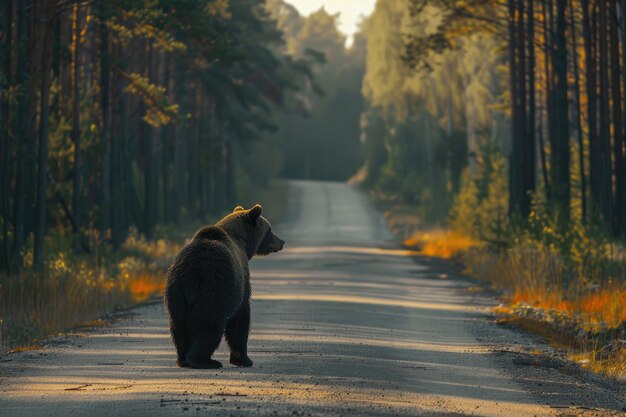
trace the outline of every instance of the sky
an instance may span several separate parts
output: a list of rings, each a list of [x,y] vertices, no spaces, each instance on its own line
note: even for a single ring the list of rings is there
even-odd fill
[[[330,14],[340,13],[340,23],[339,30],[348,36],[346,43],[349,47],[352,42],[352,36],[358,29],[358,25],[362,15],[368,15],[373,11],[376,0],[286,0],[291,4],[299,11],[301,15],[307,15],[318,10],[323,6]]]

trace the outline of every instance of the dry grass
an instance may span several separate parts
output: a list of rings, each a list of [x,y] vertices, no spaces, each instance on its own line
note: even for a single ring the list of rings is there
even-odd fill
[[[165,283],[163,279],[158,280],[154,280],[154,275],[142,274],[138,279],[133,281],[130,285],[129,289],[133,299],[136,302],[141,302],[146,300],[155,294],[159,293],[163,293]]]
[[[149,242],[132,233],[119,252],[113,254],[108,247],[92,245],[96,254],[91,256],[73,255],[71,249],[66,248],[49,257],[43,272],[36,272],[28,264],[19,277],[0,276],[0,349],[27,344],[31,341],[86,323],[95,323],[94,319],[116,309],[129,307],[144,300],[163,289],[165,271],[171,258],[180,249],[180,245],[163,240]],[[55,245],[54,240],[47,245]]]
[[[486,279],[499,288],[505,290],[505,300],[509,308],[504,311],[497,311],[505,321],[544,337],[553,346],[568,349],[572,358],[588,369],[608,376],[622,378],[626,377],[626,353],[622,341],[626,316],[626,266],[622,253],[614,248],[605,254],[605,261],[600,271],[593,267],[584,269],[592,276],[596,277],[609,271],[611,275],[595,281],[586,276],[577,275],[578,267],[569,265],[569,274],[563,258],[555,249],[537,247],[523,243],[504,251],[492,252],[485,248],[474,247],[459,256],[470,275]],[[531,310],[530,316],[523,316]]]
[[[10,350],[11,353],[19,353],[24,352],[41,350],[43,346],[39,345],[25,345],[27,346],[22,346],[16,347]]]
[[[428,231],[418,231],[413,233],[413,235],[404,241],[404,245],[410,248],[415,249],[427,256],[438,257],[448,259],[456,257],[464,251],[479,245],[478,242],[466,236],[446,230],[440,229],[435,229]]]
[[[556,332],[549,326],[547,326],[542,321],[534,320],[524,317],[520,317],[511,312],[507,315],[503,315],[498,319],[498,323],[520,328],[530,333],[541,336],[545,340],[552,346],[562,349],[569,349],[576,344],[575,338],[571,336]]]
[[[192,225],[159,227],[158,235],[171,237],[150,241],[146,240],[136,232],[132,232],[117,252],[104,242],[97,230],[86,231],[93,254],[89,255],[75,255],[70,235],[52,232],[46,239],[45,253],[49,254],[43,272],[35,271],[32,267],[32,252],[28,251],[24,258],[24,269],[18,278],[0,274],[0,351],[17,346],[25,346],[34,341],[76,326],[89,327],[100,325],[107,322],[95,319],[115,310],[127,308],[163,292],[165,281],[165,272],[172,258],[201,224]],[[264,214],[274,222],[279,222],[286,212],[288,187],[285,182],[273,181],[268,189],[255,189],[255,195],[241,202],[248,207],[257,202],[264,204]]]
[[[553,310],[572,316],[578,316],[591,326],[601,324],[608,328],[620,326],[626,321],[626,265],[619,256],[612,259],[607,259],[607,263],[612,264],[612,276],[598,282],[575,275],[577,269],[572,267],[569,276],[564,265],[564,259],[554,250],[521,245],[499,252],[493,252],[486,248],[474,247],[459,255],[470,275],[478,276],[491,282],[494,286],[506,290],[508,303],[513,306],[525,304],[546,310]]]
[[[602,374],[608,377],[623,380],[626,373],[626,353],[624,349],[617,349],[613,351],[605,349],[588,349],[583,352],[570,354],[570,358],[585,368],[593,372]]]
[[[511,304],[516,305],[524,303],[549,310],[555,310],[572,315],[582,315],[590,326],[602,324],[609,328],[614,328],[626,321],[626,290],[613,285],[582,294],[578,297],[569,297],[561,291],[552,290],[548,293],[516,289],[510,298]]]
[[[106,320],[100,319],[96,319],[90,321],[79,323],[74,327],[78,329],[83,328],[90,328],[101,327],[107,325],[109,322]]]

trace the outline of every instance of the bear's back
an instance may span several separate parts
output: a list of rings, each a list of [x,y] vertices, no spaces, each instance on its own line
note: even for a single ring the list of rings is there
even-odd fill
[[[214,226],[206,226],[199,229],[195,234],[192,240],[211,240],[225,242],[228,240],[228,236],[224,229],[220,227]]]
[[[238,309],[243,299],[249,276],[247,260],[242,264],[240,251],[232,240],[225,233],[213,230],[209,230],[202,234],[197,233],[194,237],[179,253],[174,260],[167,274],[166,299],[169,305],[194,305],[196,299],[210,300],[215,309],[221,304],[220,310],[230,316]]]
[[[237,274],[236,262],[233,255],[233,250],[232,246],[228,240],[200,239],[195,239],[184,246],[174,260],[167,277],[174,280],[183,279],[199,279],[226,280],[235,278],[233,275]]]

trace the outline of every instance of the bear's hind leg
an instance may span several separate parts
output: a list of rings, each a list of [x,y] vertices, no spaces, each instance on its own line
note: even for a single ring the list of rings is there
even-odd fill
[[[249,334],[250,322],[250,305],[248,300],[245,300],[240,309],[232,319],[227,324],[225,332],[225,336],[231,351],[229,363],[241,367],[249,367],[253,365],[253,363],[247,354],[247,343]]]
[[[173,329],[172,333],[177,353],[177,365],[180,367],[189,367],[189,364],[186,358],[186,353],[189,348],[188,338],[184,330],[185,329]]]
[[[221,329],[217,328],[210,330],[199,330],[196,334],[186,354],[186,360],[191,368],[204,369],[215,369],[222,368],[222,364],[218,361],[211,359],[211,357],[219,345],[221,341],[224,332],[222,327]]]

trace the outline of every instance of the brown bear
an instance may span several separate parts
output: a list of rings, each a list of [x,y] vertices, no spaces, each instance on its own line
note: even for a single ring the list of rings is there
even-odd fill
[[[167,273],[165,299],[170,318],[170,329],[177,352],[179,366],[208,369],[222,367],[221,363],[211,358],[224,334],[230,348],[230,363],[242,367],[253,366],[246,352],[250,325],[250,305],[251,287],[248,261],[255,255],[265,255],[282,250],[285,242],[273,233],[269,222],[262,215],[262,206],[256,205],[248,211],[240,207],[214,225],[201,228],[175,258]]]

